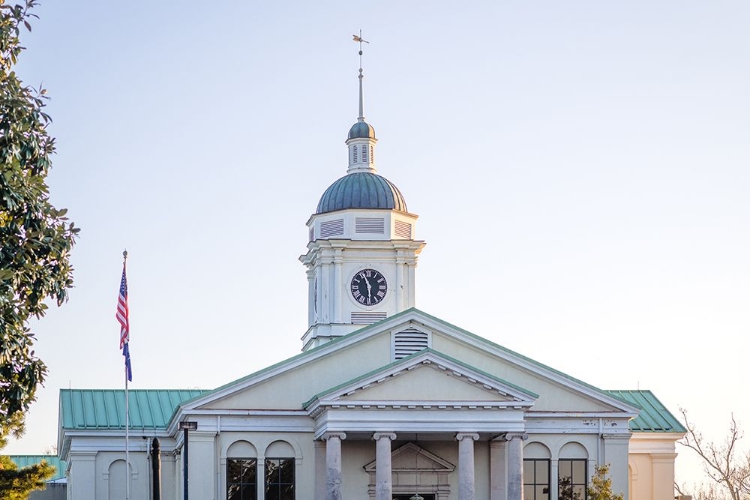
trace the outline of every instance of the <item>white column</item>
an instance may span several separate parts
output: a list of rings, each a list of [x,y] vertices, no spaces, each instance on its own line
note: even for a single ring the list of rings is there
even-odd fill
[[[528,434],[516,433],[509,433],[504,437],[508,442],[507,464],[508,474],[508,491],[507,500],[523,500],[523,441],[528,438]]]
[[[326,443],[321,441],[315,440],[314,445],[315,471],[315,500],[326,500],[326,469],[327,471],[326,462]]]
[[[344,322],[343,315],[343,296],[341,292],[342,289],[345,285],[342,280],[343,246],[334,243],[334,255],[333,259],[334,269],[334,284],[332,292],[333,296],[333,304],[335,304],[333,322],[340,324]]]
[[[341,500],[341,466],[342,462],[341,457],[341,441],[346,438],[346,433],[326,433],[323,437],[326,441],[326,500]]]
[[[376,482],[375,486],[376,496],[376,500],[392,500],[392,475],[391,452],[391,443],[396,437],[395,433],[374,433],[373,438],[376,442]]]
[[[490,441],[490,500],[506,500],[507,490],[507,477],[506,454],[507,443],[503,437]]]
[[[415,277],[416,261],[412,260],[405,265],[407,277],[408,285],[408,293],[406,297],[406,308],[415,307],[415,300],[416,282]]]
[[[308,326],[312,326],[315,322],[315,306],[316,308],[315,300],[317,296],[315,289],[316,284],[314,279],[315,269],[308,269],[306,275],[307,273],[308,285]]]
[[[334,305],[335,303],[330,296],[332,287],[331,264],[325,259],[326,255],[322,255],[320,259],[322,263],[321,268],[321,281],[319,293],[320,293],[320,302],[319,321],[323,323],[333,323]]]
[[[396,256],[395,285],[396,311],[397,313],[405,310],[404,305],[406,302],[404,295],[404,278],[403,273],[404,261],[401,255],[402,251],[398,251]]]
[[[551,460],[550,467],[550,485],[559,485],[559,460]],[[548,497],[549,500],[558,500],[559,488],[550,488],[550,491]]]
[[[459,443],[459,457],[458,461],[459,475],[459,491],[458,500],[475,500],[475,478],[474,455],[474,441],[478,439],[479,435],[475,433],[459,433],[455,436]]]

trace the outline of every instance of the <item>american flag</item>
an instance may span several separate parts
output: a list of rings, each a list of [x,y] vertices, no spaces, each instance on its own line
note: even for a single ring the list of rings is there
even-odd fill
[[[121,326],[120,337],[120,349],[122,349],[125,360],[125,364],[128,380],[132,382],[132,373],[129,349],[129,317],[128,296],[126,272],[126,266],[123,262],[123,269],[117,305],[116,317]]]

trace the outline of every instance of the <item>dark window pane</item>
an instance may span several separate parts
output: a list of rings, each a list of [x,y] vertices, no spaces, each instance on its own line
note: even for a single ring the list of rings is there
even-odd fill
[[[243,486],[242,493],[242,500],[256,500],[257,493],[257,489],[255,484],[251,485],[247,485]]]
[[[265,463],[266,469],[266,483],[278,483],[278,471],[279,467],[278,460],[272,459],[266,459]]]
[[[280,486],[276,484],[266,484],[265,500],[280,500]]]
[[[294,463],[293,459],[282,459],[280,464],[279,471],[279,482],[281,483],[294,484]]]
[[[237,484],[230,484],[227,489],[227,500],[242,500],[241,493],[241,487]]]
[[[280,498],[279,500],[294,500],[294,485],[292,484],[288,484],[286,485],[282,485],[281,487]]]
[[[257,459],[243,459],[233,458],[227,460],[227,500],[256,500],[257,494],[256,480],[257,474]]]
[[[295,462],[293,458],[270,458],[265,461],[266,469],[265,478],[266,500],[295,500],[295,495],[294,487],[295,477],[294,466]]]
[[[235,482],[239,482],[242,474],[242,468],[240,462],[236,460],[227,460],[227,478],[228,482],[234,483]]]

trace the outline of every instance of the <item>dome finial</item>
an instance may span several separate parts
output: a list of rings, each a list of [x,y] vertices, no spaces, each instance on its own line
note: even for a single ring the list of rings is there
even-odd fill
[[[365,121],[363,109],[363,78],[362,57],[363,53],[362,48],[363,43],[369,43],[369,41],[362,39],[362,31],[360,28],[359,35],[353,35],[353,40],[359,43],[359,57],[360,61],[359,76],[359,111],[358,122],[363,122]]]

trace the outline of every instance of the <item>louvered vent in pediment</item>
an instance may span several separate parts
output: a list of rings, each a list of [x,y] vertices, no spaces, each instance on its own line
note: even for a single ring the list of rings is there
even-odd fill
[[[386,312],[351,312],[351,323],[356,324],[367,325],[375,323],[386,318],[387,316]]]
[[[394,226],[396,236],[406,239],[412,239],[412,224],[398,220],[396,220]]]
[[[429,347],[429,334],[415,328],[411,327],[394,334],[394,360],[399,360],[424,349]]]
[[[343,219],[338,219],[334,220],[326,221],[321,222],[320,229],[320,234],[322,238],[327,238],[332,236],[343,235],[344,231],[344,223]]]
[[[373,218],[357,217],[355,220],[355,233],[384,234],[385,230],[385,220],[382,218]]]

